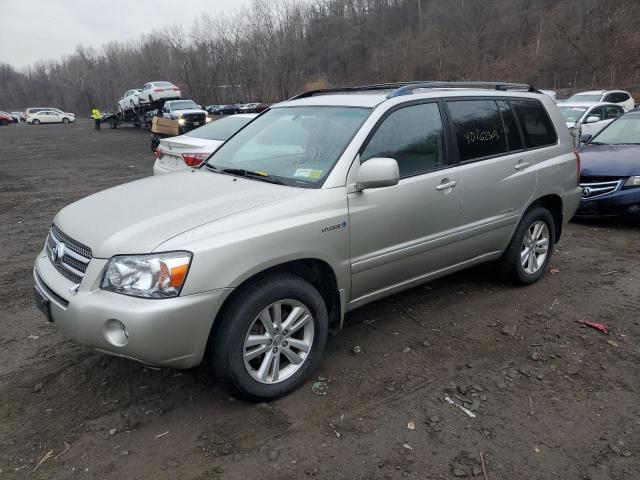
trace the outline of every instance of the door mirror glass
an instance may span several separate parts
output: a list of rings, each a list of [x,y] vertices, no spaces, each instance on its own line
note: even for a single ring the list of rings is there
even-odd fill
[[[590,134],[583,134],[585,135],[581,135],[579,140],[581,144],[585,144],[589,142],[593,136]]]
[[[592,115],[587,118],[585,123],[593,123],[598,122],[600,121],[600,117]]]
[[[372,158],[361,164],[357,175],[356,188],[359,190],[392,186],[398,184],[399,180],[399,171],[398,164],[395,159],[378,157],[379,158]]]

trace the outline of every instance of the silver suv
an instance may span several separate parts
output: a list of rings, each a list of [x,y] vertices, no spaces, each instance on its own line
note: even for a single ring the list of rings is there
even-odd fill
[[[196,171],[146,178],[97,193],[66,207],[56,215],[44,248],[35,261],[36,303],[48,318],[75,339],[100,351],[158,366],[189,368],[206,361],[214,373],[250,400],[272,399],[298,388],[319,364],[329,331],[340,329],[346,311],[424,282],[486,261],[495,261],[510,279],[520,284],[531,284],[543,276],[563,226],[580,204],[579,165],[564,119],[550,98],[529,87],[515,84],[413,83],[308,92],[274,106],[236,133]]]

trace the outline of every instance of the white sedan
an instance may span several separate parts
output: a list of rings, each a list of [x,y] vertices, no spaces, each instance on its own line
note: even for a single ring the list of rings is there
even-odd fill
[[[127,91],[126,91],[122,97],[118,102],[118,106],[120,111],[124,111],[132,109],[138,106],[140,102],[139,103],[139,98],[138,94],[143,90],[139,89],[132,89]]]
[[[156,81],[144,84],[143,88],[137,94],[139,103],[146,104],[153,103],[160,100],[181,99],[181,92],[179,88],[171,82],[165,81]]]
[[[197,167],[229,138],[251,121],[258,114],[238,114],[236,115],[222,118],[180,136],[162,139],[156,151],[156,160],[153,167],[154,175],[186,171]]]
[[[68,124],[75,121],[75,116],[74,114],[53,110],[42,110],[35,113],[30,113],[26,118],[26,122],[34,125],[38,125],[42,123],[59,123]]]

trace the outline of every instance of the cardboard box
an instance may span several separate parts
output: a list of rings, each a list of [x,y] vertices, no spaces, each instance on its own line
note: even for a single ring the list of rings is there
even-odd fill
[[[168,119],[163,117],[156,117],[158,116],[152,118],[152,126],[151,131],[154,133],[162,134],[170,136],[179,136],[179,124],[177,120]]]

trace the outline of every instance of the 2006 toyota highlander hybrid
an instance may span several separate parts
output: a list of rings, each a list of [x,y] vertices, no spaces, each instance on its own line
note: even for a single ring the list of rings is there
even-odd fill
[[[545,273],[563,225],[580,205],[579,162],[563,118],[551,99],[528,86],[513,84],[416,82],[307,92],[272,107],[235,134],[196,171],[146,178],[105,190],[67,206],[56,215],[44,247],[35,262],[34,277],[37,304],[47,317],[73,338],[100,351],[157,366],[188,368],[207,361],[215,375],[250,400],[275,398],[299,387],[318,365],[330,329],[339,330],[345,313],[368,302],[481,262],[495,261],[513,281],[524,285],[537,281]]]

